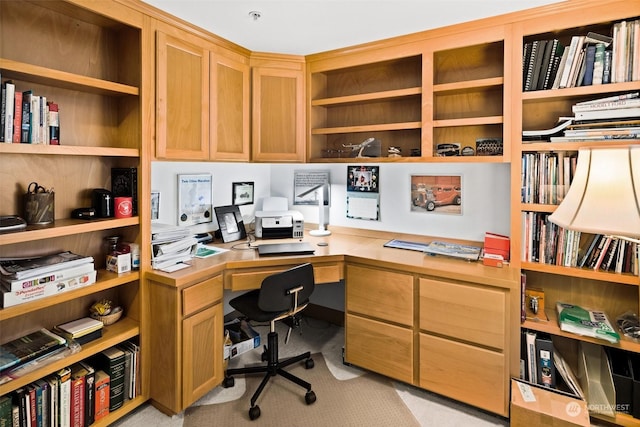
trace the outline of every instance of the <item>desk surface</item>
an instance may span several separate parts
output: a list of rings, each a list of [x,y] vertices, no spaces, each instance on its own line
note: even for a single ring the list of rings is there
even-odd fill
[[[147,271],[145,277],[159,283],[179,287],[196,283],[229,269],[265,268],[297,265],[301,263],[352,262],[382,268],[399,269],[406,272],[467,281],[505,288],[515,289],[519,288],[519,277],[517,269],[506,267],[502,268],[488,267],[479,262],[472,262],[440,256],[430,256],[417,251],[384,247],[383,244],[394,238],[411,241],[428,243],[433,240],[446,240],[441,238],[434,238],[358,229],[342,228],[332,231],[331,236],[315,237],[310,235],[306,229],[304,239],[267,239],[251,242],[251,249],[245,242],[217,243],[211,245],[230,250],[204,259],[194,258],[191,262],[192,266],[173,273],[167,273],[156,270]],[[310,243],[315,249],[315,254],[298,256],[278,256],[260,257],[255,247],[262,243],[292,242],[303,241]],[[481,245],[479,242],[457,241],[457,243]],[[326,242],[328,246],[317,246],[321,242]]]

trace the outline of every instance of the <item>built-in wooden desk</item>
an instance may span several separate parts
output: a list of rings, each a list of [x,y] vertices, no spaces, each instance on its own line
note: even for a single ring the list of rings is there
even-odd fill
[[[504,416],[508,416],[509,378],[518,375],[519,304],[520,296],[519,276],[516,269],[486,267],[481,263],[428,255],[415,251],[387,248],[382,245],[393,238],[427,243],[433,238],[375,231],[340,228],[325,237],[313,237],[306,233],[303,240],[314,245],[315,254],[306,256],[259,257],[256,250],[241,242],[214,245],[230,250],[205,259],[193,259],[192,267],[169,274],[158,271],[145,272],[145,281],[150,302],[152,371],[160,374],[152,375],[150,396],[155,406],[169,414],[180,412],[222,381],[223,289],[242,290],[258,288],[266,276],[305,262],[313,263],[317,284],[345,281],[345,361]],[[262,240],[251,244],[274,243],[278,240]],[[318,242],[327,242],[328,246],[318,246]]]

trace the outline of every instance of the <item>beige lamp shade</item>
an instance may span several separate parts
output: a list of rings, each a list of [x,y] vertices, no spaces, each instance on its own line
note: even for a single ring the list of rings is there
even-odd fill
[[[640,237],[640,144],[630,146],[616,146],[583,148],[579,150],[576,171],[569,190],[563,201],[548,219],[554,223],[565,228],[584,232],[634,238]]]

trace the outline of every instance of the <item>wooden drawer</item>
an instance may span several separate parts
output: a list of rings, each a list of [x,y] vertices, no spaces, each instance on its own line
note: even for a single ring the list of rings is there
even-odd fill
[[[420,322],[420,329],[493,348],[502,350],[506,349],[507,297],[506,292],[498,289],[424,278],[419,278],[420,298],[419,302]]]
[[[347,264],[346,275],[346,305],[347,311],[366,315],[412,327],[414,322],[413,284],[414,280],[412,275]]]
[[[204,308],[222,299],[223,289],[222,274],[214,277],[187,288],[182,291],[182,306],[183,316],[187,316]]]
[[[419,383],[420,387],[507,417],[506,404],[507,400],[506,395],[507,380],[504,355],[500,353],[462,343],[451,341],[445,339],[424,334],[420,334],[420,376]]]
[[[409,329],[347,314],[345,330],[345,352],[346,361],[355,365],[407,383],[413,383],[413,331]]]
[[[284,271],[299,264],[292,264],[291,266],[285,267],[275,267],[271,269],[266,269],[262,268],[258,269],[240,270],[233,271],[226,273],[225,286],[234,291],[258,289],[265,278],[273,274]],[[328,263],[326,264],[313,264],[314,276],[316,284],[327,283],[333,283],[338,282],[343,279],[342,263]]]

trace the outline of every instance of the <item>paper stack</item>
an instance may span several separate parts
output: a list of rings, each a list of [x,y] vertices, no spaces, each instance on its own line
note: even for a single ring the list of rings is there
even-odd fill
[[[190,260],[194,256],[197,246],[197,242],[196,238],[192,236],[188,228],[158,223],[152,223],[152,268],[162,270],[174,265]]]

